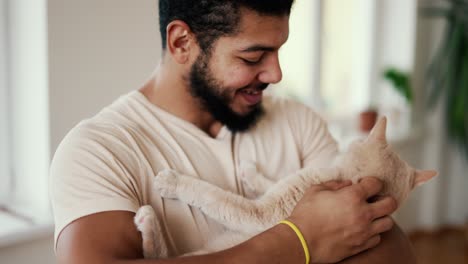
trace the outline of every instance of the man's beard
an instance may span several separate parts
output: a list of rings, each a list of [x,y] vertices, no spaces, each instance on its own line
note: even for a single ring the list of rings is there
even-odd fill
[[[243,132],[253,127],[264,113],[264,109],[261,103],[251,106],[250,112],[243,114],[236,113],[229,105],[233,98],[230,97],[229,93],[231,90],[220,86],[218,81],[212,77],[208,67],[209,56],[202,54],[201,53],[193,65],[189,74],[189,88],[191,95],[200,101],[201,107],[212,115],[214,119],[225,125],[231,132]],[[265,89],[269,84],[261,84],[257,89]]]

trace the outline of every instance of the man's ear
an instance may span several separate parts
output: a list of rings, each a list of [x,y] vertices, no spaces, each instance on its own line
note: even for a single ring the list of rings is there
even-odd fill
[[[188,25],[184,22],[180,20],[175,20],[168,24],[167,29],[166,42],[167,40],[167,49],[176,62],[180,64],[184,64],[188,62],[190,57],[190,52],[193,52],[194,36]]]

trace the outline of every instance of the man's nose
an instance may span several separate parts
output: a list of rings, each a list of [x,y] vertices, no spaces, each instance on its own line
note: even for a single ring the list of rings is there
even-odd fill
[[[259,81],[263,82],[264,83],[272,83],[272,84],[280,82],[282,78],[282,72],[280,64],[279,59],[278,53],[276,52],[270,56],[269,60],[265,65],[258,77]]]

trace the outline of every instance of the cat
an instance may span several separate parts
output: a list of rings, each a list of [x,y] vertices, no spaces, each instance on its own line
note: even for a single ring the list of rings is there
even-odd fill
[[[276,182],[271,181],[256,171],[255,164],[248,162],[242,164],[242,180],[249,188],[263,194],[256,199],[248,199],[240,195],[229,192],[202,180],[179,173],[173,170],[163,170],[154,179],[153,190],[164,198],[178,199],[183,202],[200,209],[203,213],[221,223],[228,229],[224,234],[205,245],[203,249],[185,255],[195,255],[219,251],[236,245],[273,226],[282,220],[288,217],[309,186],[331,180],[341,180],[348,179],[355,183],[364,176],[376,176],[384,182],[384,188],[379,195],[390,195],[396,199],[399,206],[407,197],[412,189],[426,182],[437,175],[437,171],[417,170],[411,167],[396,154],[386,140],[386,118],[382,117],[378,121],[366,139],[360,139],[353,142],[346,151],[338,155],[333,162],[331,167],[318,169],[310,168],[304,168]],[[161,258],[168,257],[168,249],[162,237],[161,228],[158,223],[154,210],[151,206],[145,205],[138,210],[135,217],[135,223],[138,229],[142,234],[144,256],[148,258]]]

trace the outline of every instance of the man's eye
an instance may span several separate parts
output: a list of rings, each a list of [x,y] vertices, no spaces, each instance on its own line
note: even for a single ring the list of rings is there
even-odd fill
[[[246,59],[242,58],[243,62],[244,62],[249,65],[254,65],[258,64],[261,60],[261,58],[253,60],[249,59]]]

